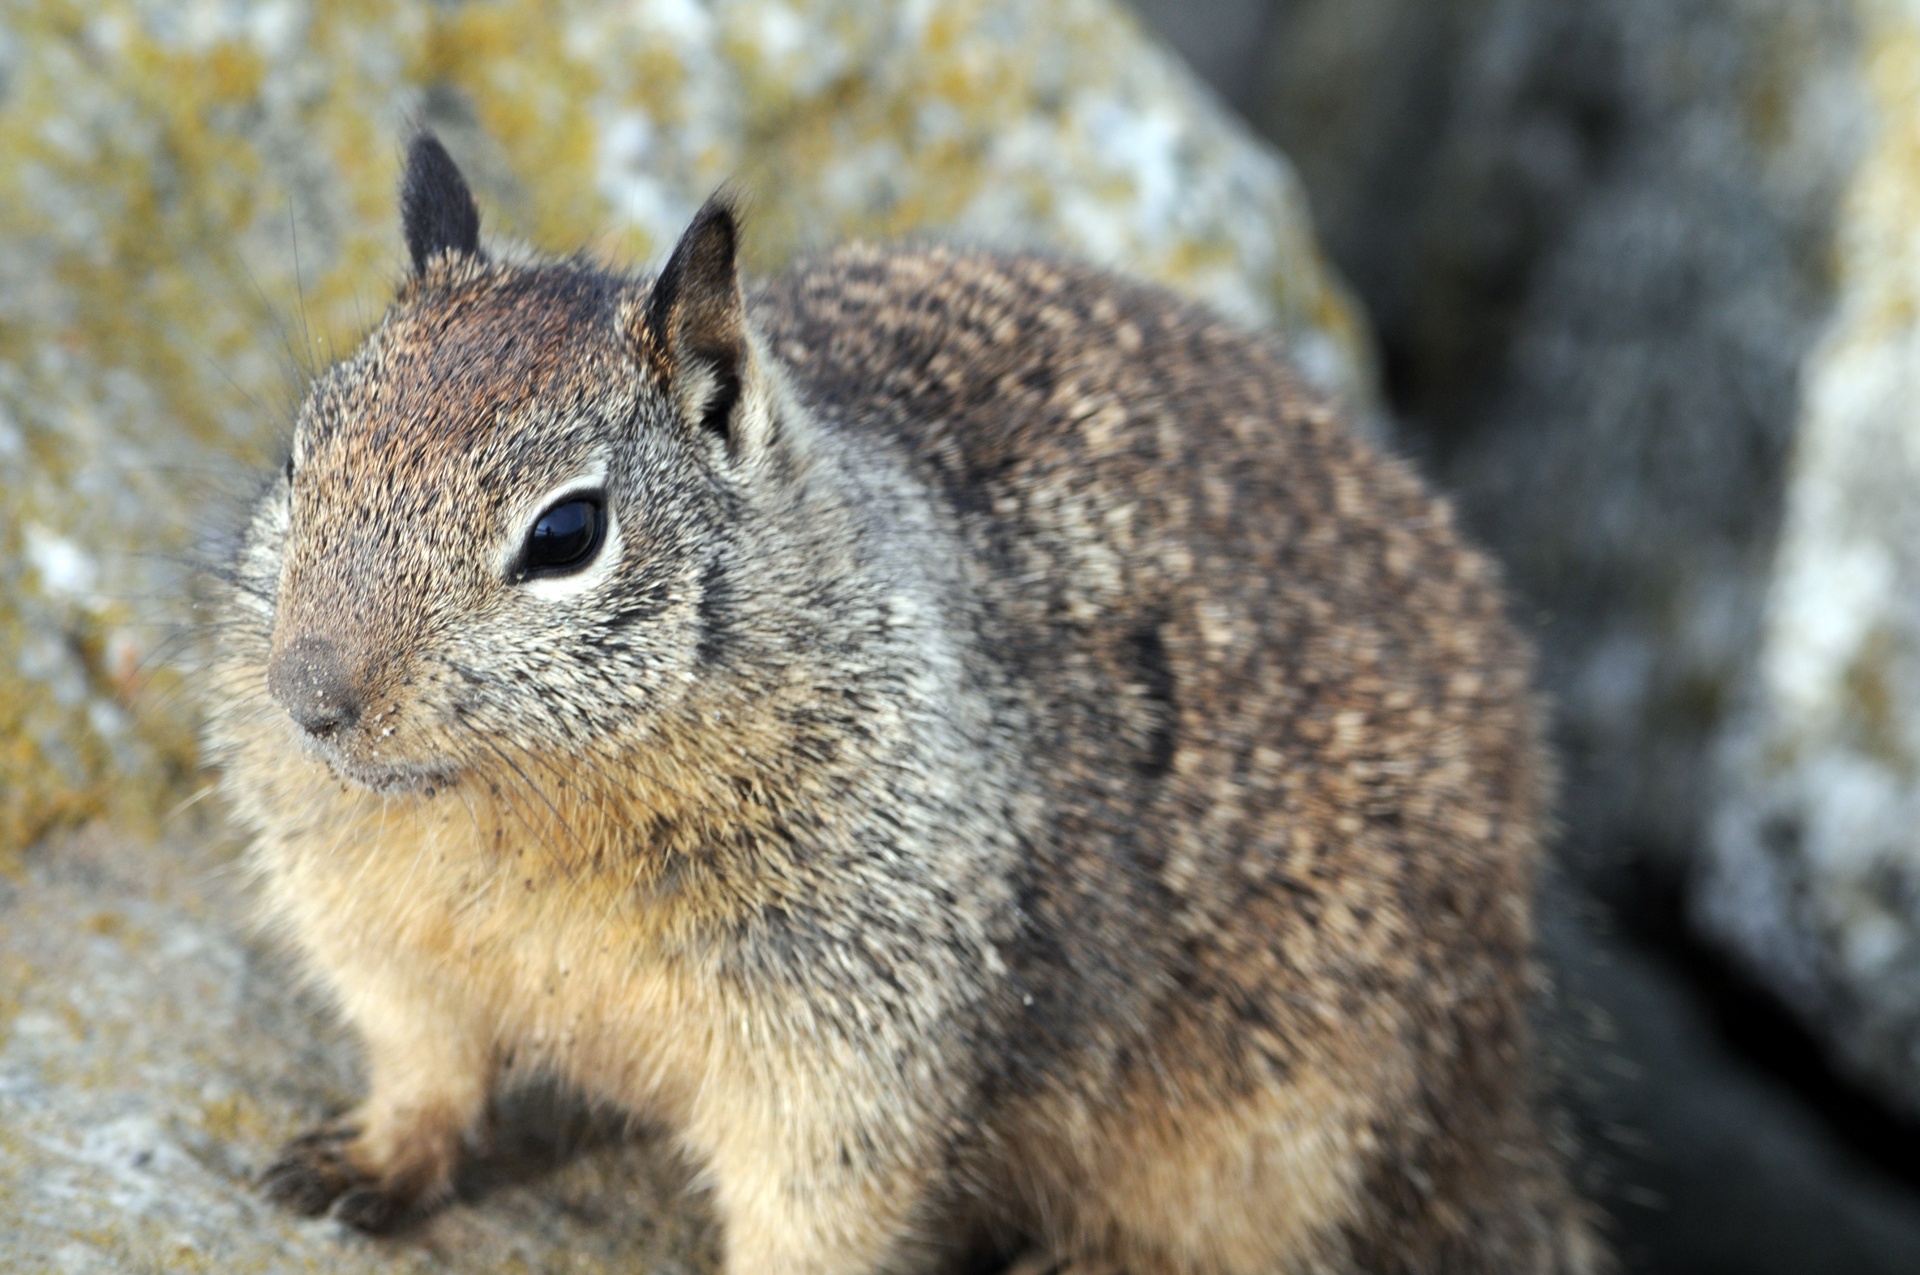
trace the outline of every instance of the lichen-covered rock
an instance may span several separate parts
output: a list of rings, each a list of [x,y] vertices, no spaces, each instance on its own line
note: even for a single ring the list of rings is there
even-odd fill
[[[148,844],[97,829],[37,850],[14,878],[0,877],[0,1269],[20,1275],[120,1275],[125,1272],[287,1273],[566,1271],[573,1275],[640,1271],[692,1275],[714,1269],[717,1240],[687,1174],[660,1138],[628,1137],[549,1098],[542,1113],[564,1120],[510,1120],[495,1154],[471,1177],[462,1200],[389,1241],[370,1241],[331,1221],[305,1221],[273,1208],[250,1185],[279,1142],[353,1101],[352,1057],[314,1004],[294,991],[283,969],[246,939],[233,864],[203,841]]]
[[[173,652],[184,643],[180,557],[212,510],[231,506],[283,436],[303,371],[345,349],[381,306],[399,257],[393,195],[400,132],[411,115],[435,124],[477,184],[488,227],[557,251],[579,246],[635,262],[664,249],[703,196],[730,180],[748,196],[750,260],[760,269],[841,237],[919,231],[1054,247],[1170,282],[1289,335],[1309,376],[1365,406],[1369,371],[1356,319],[1319,258],[1289,172],[1105,0],[931,0],[894,6],[841,0],[578,0],[546,5],[395,0],[350,6],[279,0],[250,5],[143,0],[43,0],[0,10],[0,470],[0,855],[62,818],[148,812],[192,765],[191,733]]]
[[[1727,741],[1730,786],[1722,803],[1701,888],[1700,913],[1708,925],[1835,1043],[1853,1069],[1912,1110],[1920,1110],[1920,3],[1862,3],[1860,81],[1870,90],[1873,110],[1864,154],[1839,209],[1834,239],[1837,301],[1830,325],[1803,373],[1803,399],[1787,491],[1786,517],[1767,599],[1764,640],[1751,709]]]

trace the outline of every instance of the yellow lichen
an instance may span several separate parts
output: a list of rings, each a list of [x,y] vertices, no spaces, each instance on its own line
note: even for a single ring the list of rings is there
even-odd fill
[[[1901,736],[1902,718],[1898,699],[1892,685],[1892,665],[1898,655],[1898,641],[1889,627],[1877,626],[1862,643],[1842,676],[1848,721],[1860,751],[1904,773],[1913,773],[1914,765]]]

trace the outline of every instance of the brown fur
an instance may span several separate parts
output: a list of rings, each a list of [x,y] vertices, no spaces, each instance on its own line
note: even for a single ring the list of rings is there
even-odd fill
[[[291,469],[263,495],[237,564],[209,729],[240,817],[255,829],[268,906],[367,1042],[373,1092],[339,1128],[293,1146],[268,1179],[281,1199],[376,1226],[444,1189],[505,1071],[543,1070],[671,1125],[711,1184],[733,1273],[919,1271],[1022,1247],[1135,1274],[1324,1271],[1589,1271],[1603,1261],[1536,1118],[1526,1027],[1532,880],[1549,801],[1526,649],[1504,618],[1498,581],[1404,466],[1375,452],[1299,386],[1277,346],[1158,292],[1064,263],[953,250],[846,248],[743,297],[734,279],[732,214],[711,205],[657,282],[564,263],[501,264],[408,229],[421,268],[362,350],[319,381],[301,415]],[[599,471],[618,534],[580,583],[530,587],[509,565],[542,496]],[[353,705],[349,720],[304,732],[283,708],[314,687]]]

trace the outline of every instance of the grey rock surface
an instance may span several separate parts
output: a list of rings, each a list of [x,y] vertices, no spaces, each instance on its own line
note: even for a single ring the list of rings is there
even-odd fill
[[[98,828],[39,847],[16,876],[0,879],[0,1269],[18,1275],[125,1275],[129,1272],[624,1272],[690,1275],[711,1269],[716,1247],[700,1198],[665,1143],[539,1095],[511,1104],[497,1152],[470,1177],[463,1199],[391,1239],[369,1240],[330,1221],[297,1219],[259,1200],[250,1183],[281,1141],[356,1099],[355,1053],[245,924],[244,877],[230,850],[208,849],[201,835],[151,844]]]
[[[1699,913],[1706,925],[1834,1042],[1846,1066],[1920,1114],[1920,165],[1920,5],[1863,8],[1860,74],[1873,105],[1866,149],[1850,181],[1835,238],[1836,303],[1830,324],[1805,367],[1782,535],[1769,583],[1761,652],[1744,712],[1724,741],[1727,779],[1700,884]]]

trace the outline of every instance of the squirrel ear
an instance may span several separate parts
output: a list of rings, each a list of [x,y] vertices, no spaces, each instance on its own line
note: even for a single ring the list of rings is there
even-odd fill
[[[443,145],[431,131],[422,129],[410,141],[401,191],[401,206],[403,229],[415,273],[423,272],[435,256],[447,251],[470,257],[479,255],[479,212],[463,176]]]
[[[737,265],[737,224],[732,201],[724,194],[716,194],[701,208],[669,257],[645,304],[645,322],[656,362],[671,387],[688,422],[721,438],[736,457],[744,451],[743,420],[752,404],[743,403],[743,391],[753,389],[744,300]]]

